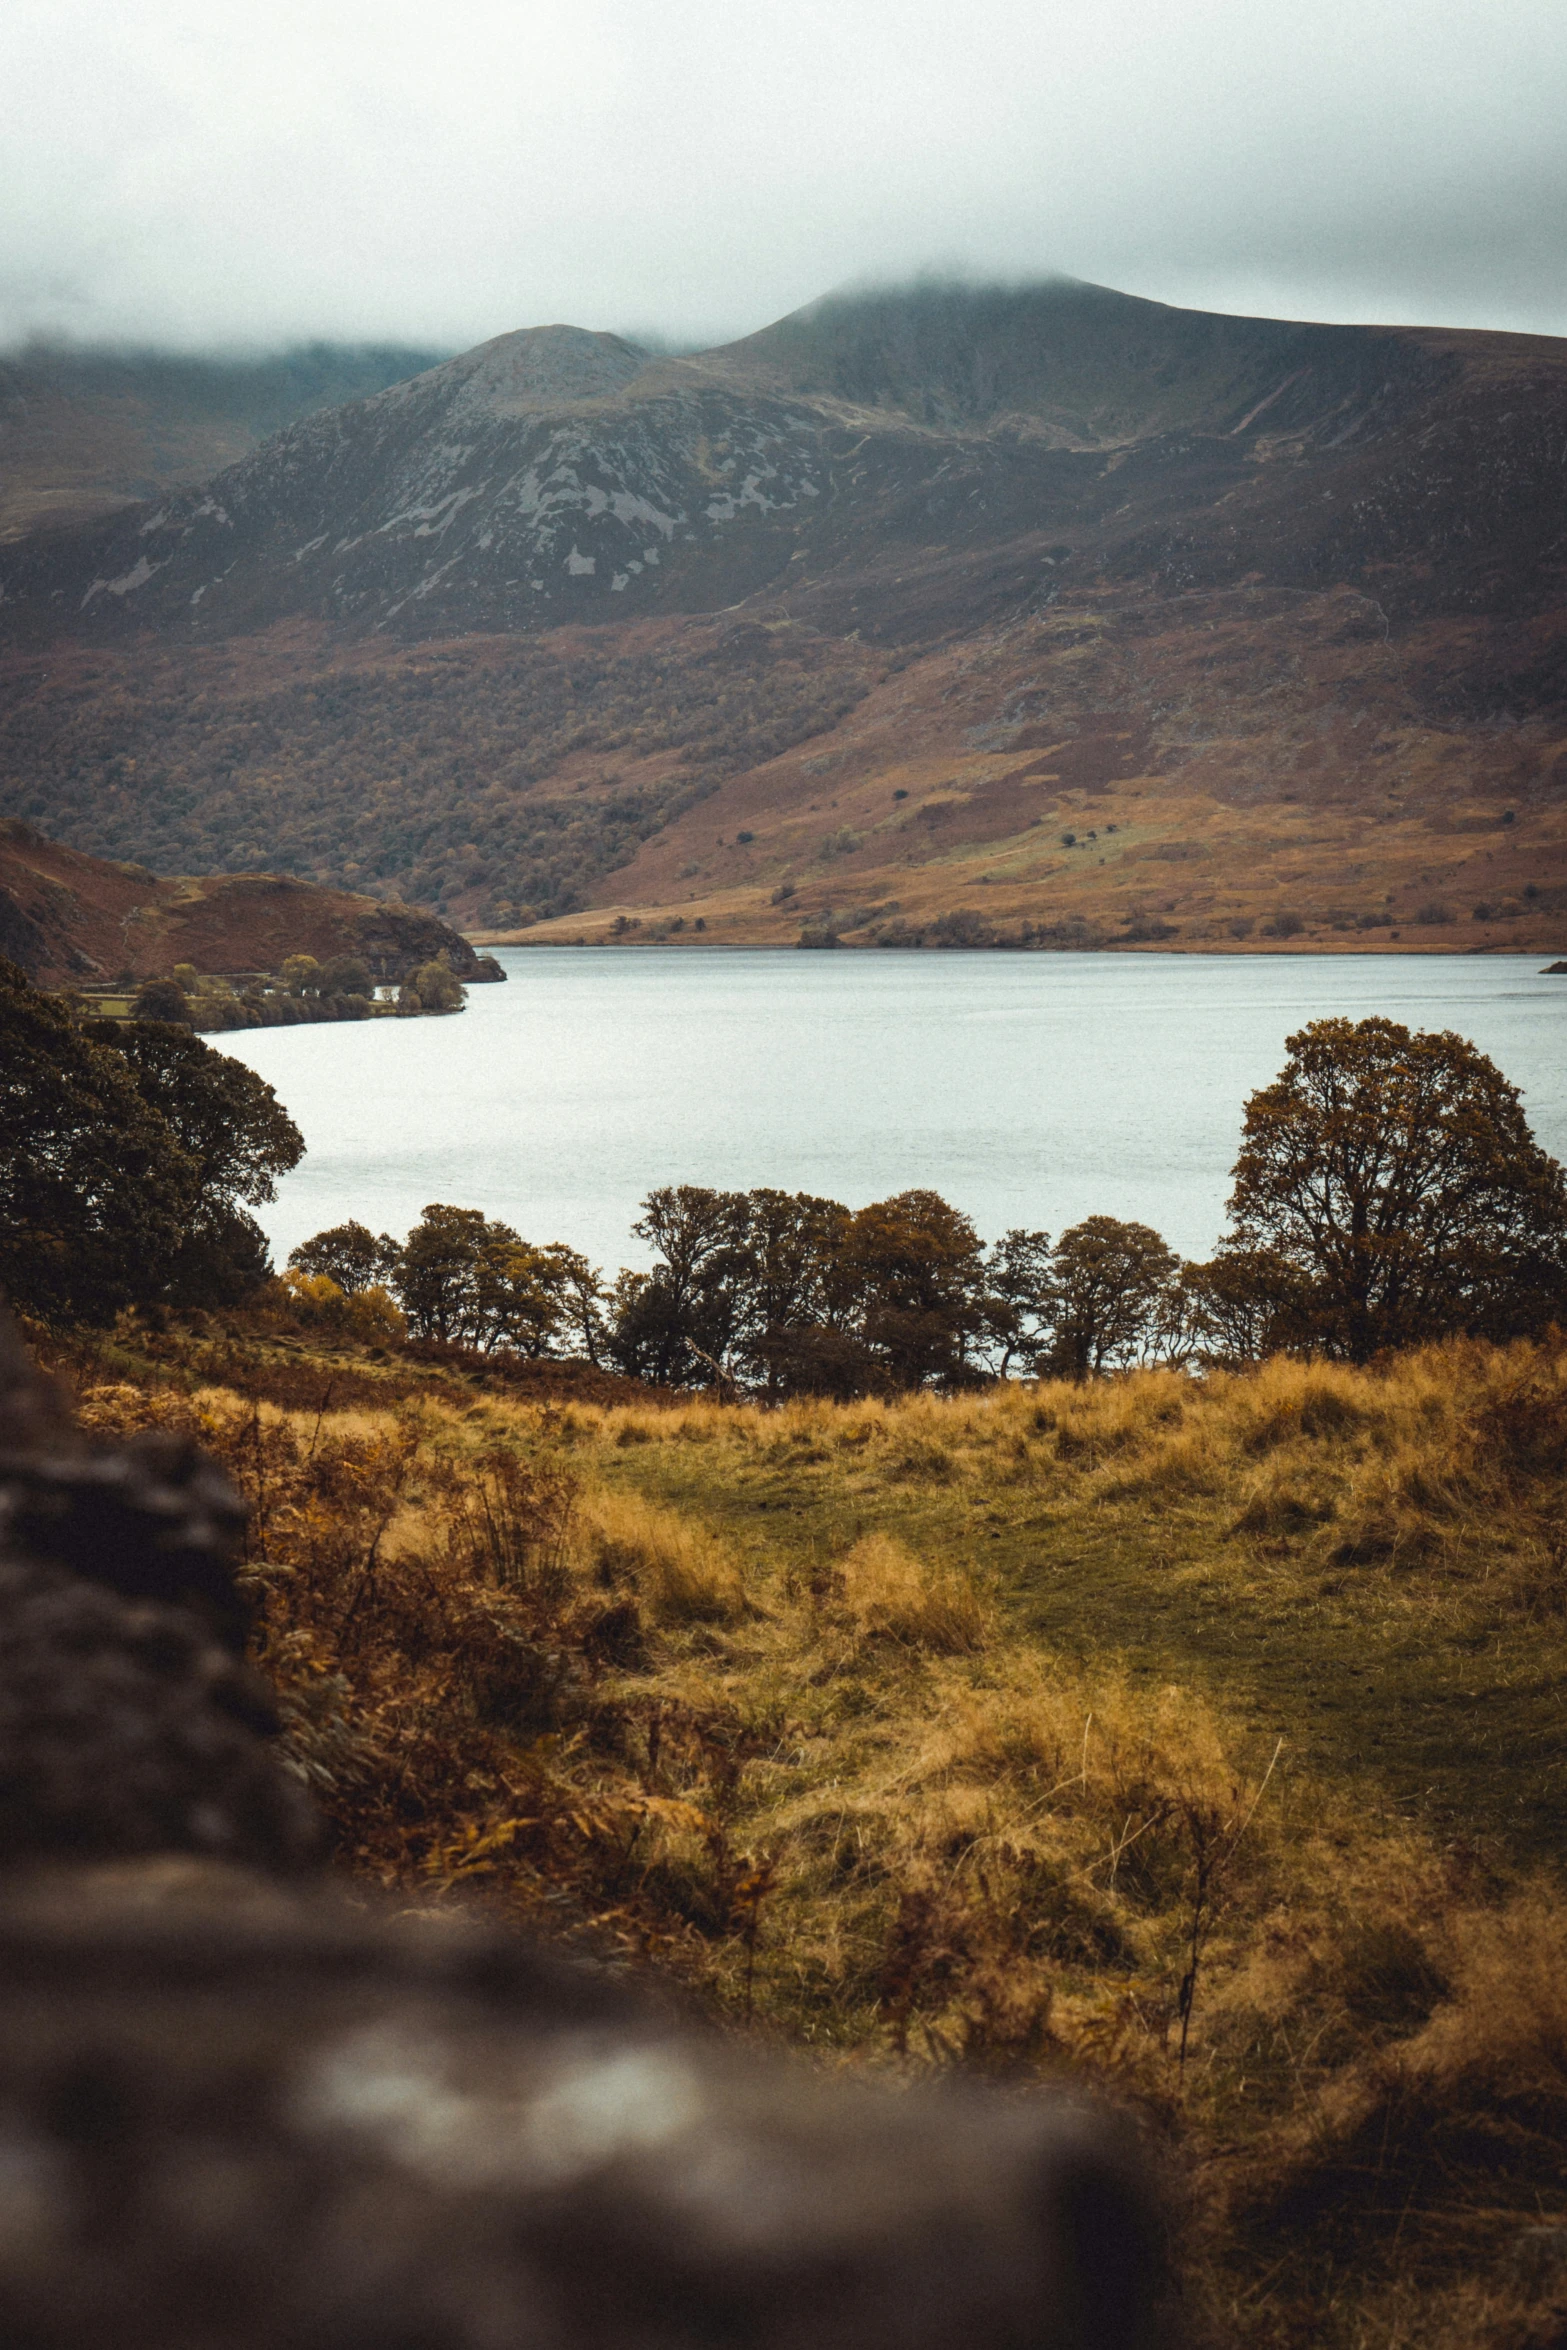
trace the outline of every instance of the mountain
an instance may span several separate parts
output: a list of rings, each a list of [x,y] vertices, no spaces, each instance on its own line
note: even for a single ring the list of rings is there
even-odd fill
[[[212,876],[160,879],[139,865],[102,861],[49,841],[25,824],[0,820],[0,951],[45,987],[86,986],[128,975],[137,980],[167,975],[185,961],[204,973],[277,971],[289,953],[313,954],[320,962],[345,953],[362,956],[379,979],[402,978],[410,966],[446,951],[459,978],[482,977],[473,948],[447,926],[427,915],[277,875]]]
[[[823,304],[712,355],[650,361],[618,338],[557,325],[507,335],[365,399],[303,417],[213,482],[68,540],[33,542],[5,563],[9,619],[107,633],[145,625],[201,638],[301,615],[424,637],[663,609],[710,611],[771,587],[792,600],[852,588],[881,633],[901,638],[939,618],[977,618],[974,581],[952,573],[953,554],[1009,550],[1007,590],[1094,569],[1188,585],[1229,583],[1257,567],[1299,586],[1391,564],[1424,578],[1444,539],[1450,560],[1409,600],[1517,600],[1498,568],[1552,556],[1538,501],[1557,489],[1567,381],[1561,349],[1522,340],[1309,326],[1185,313],[1069,282],[1012,292],[942,288]],[[902,576],[934,551],[947,559],[936,580]],[[1302,501],[1301,468],[1321,484]]]
[[[296,417],[379,390],[436,362],[442,354],[403,347],[312,344],[262,359],[213,360],[160,353],[37,343],[0,360],[0,542],[45,524],[75,523],[204,479],[244,456],[262,439]]]
[[[34,532],[0,553],[5,803],[84,848],[189,865],[263,863],[415,898],[465,922],[566,933],[862,940],[1445,945],[1567,945],[1567,345],[1544,338],[1314,325],[1189,313],[1064,280],[1013,289],[931,285],[827,300],[719,351],[652,360],[616,337],[556,325],[510,334],[357,401],[299,418],[208,484],[83,528]]]

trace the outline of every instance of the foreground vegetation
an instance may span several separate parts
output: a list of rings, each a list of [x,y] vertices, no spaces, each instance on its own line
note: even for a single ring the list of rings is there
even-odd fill
[[[1132,2102],[1188,2187],[1180,2223],[1198,2336],[1251,2345],[1543,2345],[1555,2339],[1550,2275],[1518,2267],[1520,2231],[1561,2211],[1567,2094],[1567,1907],[1559,1888],[1567,1367],[1558,1345],[1450,1343],[1371,1369],[1280,1360],[1199,1380],[1173,1369],[936,1397],[752,1406],[650,1390],[627,1401],[527,1400],[470,1357],[431,1361],[280,1334],[202,1338],[123,1325],[114,1336],[44,1344],[97,1427],[187,1429],[218,1450],[247,1494],[260,1660],[283,1693],[288,1742],[353,1868],[437,1904],[472,1898],[674,1975],[739,2028],[789,2037],[835,2065],[978,2070],[1020,2086],[1072,2065]]]
[[[654,1268],[604,1289],[592,1267],[467,1209],[433,1205],[402,1244],[353,1222],[314,1236],[275,1281],[252,1218],[303,1144],[267,1086],[172,1023],[83,1032],[0,964],[10,1068],[0,1095],[0,1275],[94,1428],[195,1437],[223,1458],[245,1495],[258,1661],[280,1691],[287,1744],[351,1869],[430,1903],[477,1900],[678,1980],[737,2029],[787,2036],[831,2064],[985,2072],[1017,2089],[1069,2067],[1130,2102],[1170,2161],[1196,2336],[1266,2350],[1543,2350],[1567,2337],[1567,2226],[1539,2235],[1567,2199],[1567,1907],[1556,1873],[1566,1795],[1558,1694],[1567,1648],[1567,1359],[1554,1320],[1567,1293],[1567,1191],[1501,1072],[1463,1040],[1377,1021],[1312,1023],[1247,1109],[1227,1237],[1209,1266],[1182,1265],[1151,1229],[1097,1216],[1057,1238],[1016,1230],[986,1252],[966,1218],[928,1191],[871,1204],[672,1186],[643,1203]]]

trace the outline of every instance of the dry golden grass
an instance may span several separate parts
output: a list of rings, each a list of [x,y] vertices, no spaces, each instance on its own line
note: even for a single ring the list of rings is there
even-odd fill
[[[1541,2350],[1549,2290],[1507,2266],[1519,2227],[1567,2208],[1567,1912],[1554,1873],[1567,1426],[1567,1368],[1558,1349],[1452,1346],[1367,1371],[1285,1362],[1198,1383],[1175,1372],[858,1405],[529,1407],[504,1395],[335,1413],[138,1386],[133,1363],[108,1364],[86,1414],[105,1427],[184,1417],[228,1459],[253,1501],[264,1662],[282,1687],[291,1741],[353,1864],[388,1882],[567,1920],[673,1971],[722,2010],[859,2065],[977,2069],[1018,2081],[1083,2066],[1140,2107],[1193,2183],[1191,2253],[1218,2337],[1256,2345]]]
[[[655,1622],[665,1625],[732,1620],[743,1612],[745,1597],[740,1573],[732,1556],[705,1528],[637,1494],[599,1490],[583,1498],[577,1513],[575,1547],[594,1577],[608,1588],[632,1592]]]
[[[884,1637],[939,1653],[971,1653],[985,1647],[990,1613],[972,1577],[953,1571],[933,1572],[901,1542],[885,1533],[873,1533],[859,1540],[840,1563],[834,1579],[845,1611],[862,1637]]]

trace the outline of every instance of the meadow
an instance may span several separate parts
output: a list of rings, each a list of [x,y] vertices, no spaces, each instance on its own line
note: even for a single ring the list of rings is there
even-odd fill
[[[675,1982],[735,2031],[789,2040],[831,2067],[983,2072],[1013,2095],[1067,2071],[1132,2104],[1169,2176],[1188,2313],[1196,2341],[1361,2350],[1545,2350],[1567,2321],[1551,2223],[1567,2195],[1567,1906],[1559,1890],[1567,1366],[1557,1345],[1447,1343],[1364,1369],[1288,1360],[1197,1378],[1175,1369],[859,1403],[729,1404],[592,1377],[530,1393],[480,1369],[274,1335],[219,1342],[127,1326],[46,1349],[94,1427],[186,1429],[219,1452],[247,1495],[259,1662],[282,1693],[286,1740],[349,1867],[421,1904],[478,1903]]]

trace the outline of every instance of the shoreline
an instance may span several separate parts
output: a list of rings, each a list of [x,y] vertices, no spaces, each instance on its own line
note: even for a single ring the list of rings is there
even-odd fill
[[[530,952],[569,951],[584,947],[609,948],[628,954],[673,950],[690,954],[752,952],[784,954],[841,952],[877,957],[912,956],[1131,956],[1175,960],[1247,960],[1265,958],[1324,961],[1354,956],[1394,959],[1431,957],[1534,960],[1538,957],[1567,958],[1567,936],[1552,944],[1518,946],[1489,943],[1462,947],[1436,943],[1347,941],[1341,944],[1268,941],[1173,945],[1167,942],[1132,942],[1098,945],[859,945],[840,939],[834,948],[769,939],[717,939],[674,936],[629,940],[606,934],[538,937],[529,932],[474,931],[462,934],[478,949],[525,949]]]

